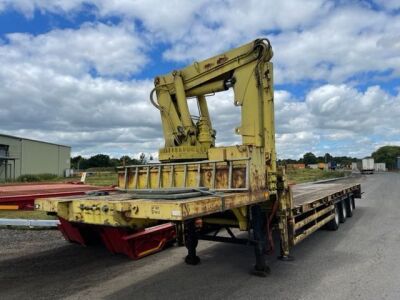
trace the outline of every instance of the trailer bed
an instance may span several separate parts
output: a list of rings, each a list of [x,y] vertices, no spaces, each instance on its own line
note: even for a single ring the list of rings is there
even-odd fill
[[[290,246],[294,246],[303,240],[308,236],[317,230],[323,227],[335,217],[335,206],[340,205],[344,205],[350,201],[354,201],[354,198],[361,198],[361,186],[357,178],[348,178],[339,180],[316,183],[299,184],[291,187],[292,195],[292,205],[291,213],[289,217],[289,240]]]
[[[324,182],[310,183],[295,185],[291,187],[293,195],[293,210],[295,214],[304,213],[314,208],[321,203],[326,203],[337,198],[338,199],[350,193],[354,193],[358,196],[360,192],[360,184],[351,179],[343,179],[343,180]]]

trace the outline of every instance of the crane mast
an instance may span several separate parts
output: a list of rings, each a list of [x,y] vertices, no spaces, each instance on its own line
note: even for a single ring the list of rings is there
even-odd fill
[[[165,142],[165,146],[159,150],[159,160],[166,163],[175,162],[183,162],[199,160],[209,160],[213,161],[226,160],[228,156],[233,159],[248,157],[252,163],[252,174],[259,174],[252,177],[251,184],[253,190],[258,190],[268,187],[270,192],[276,191],[276,162],[274,116],[273,66],[270,61],[273,55],[272,48],[267,39],[256,39],[250,43],[205,60],[197,62],[180,70],[176,70],[168,74],[156,77],[154,81],[155,87],[151,94],[151,101],[160,111]],[[232,104],[241,108],[241,120],[239,126],[233,130],[242,137],[242,145],[223,147],[215,147],[216,132],[212,124],[207,103],[208,95],[233,89],[233,95]],[[190,114],[188,102],[191,98],[195,98],[199,109],[199,117],[196,121]],[[266,174],[267,181],[261,174]],[[154,99],[155,92],[158,100]]]

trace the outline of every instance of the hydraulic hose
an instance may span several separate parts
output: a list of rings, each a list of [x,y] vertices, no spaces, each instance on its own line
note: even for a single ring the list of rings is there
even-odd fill
[[[150,94],[150,101],[153,105],[154,106],[159,110],[161,110],[161,107],[156,102],[153,97],[154,93],[156,90],[156,88],[153,88]]]

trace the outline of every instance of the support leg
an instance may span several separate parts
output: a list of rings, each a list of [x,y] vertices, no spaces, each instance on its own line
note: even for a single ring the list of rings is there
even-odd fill
[[[188,250],[188,254],[185,259],[186,264],[192,265],[196,265],[200,263],[200,259],[196,254],[196,248],[198,244],[198,237],[197,237],[195,224],[193,220],[191,220],[186,223],[185,224],[185,245]]]
[[[283,261],[293,261],[294,257],[289,255],[289,245],[288,228],[288,224],[286,215],[280,217],[280,227],[280,256],[277,258]]]
[[[266,216],[262,211],[260,205],[255,205],[251,207],[252,219],[252,226],[254,235],[255,245],[255,253],[256,263],[252,272],[255,276],[265,277],[271,272],[265,261],[266,241],[266,235],[265,228]]]

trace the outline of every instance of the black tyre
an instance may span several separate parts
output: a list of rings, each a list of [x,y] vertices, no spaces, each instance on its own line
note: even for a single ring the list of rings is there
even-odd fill
[[[344,223],[346,220],[347,216],[347,212],[345,200],[342,201],[338,203],[339,213],[339,219],[340,223]]]
[[[351,202],[350,200],[353,210],[355,210],[356,206],[355,205],[355,199],[353,195],[351,198]]]
[[[340,221],[339,218],[339,210],[338,205],[335,205],[334,211],[334,215],[335,217],[330,221],[326,224],[326,229],[329,230],[334,231],[338,230]]]
[[[353,216],[353,206],[351,202],[352,201],[352,197],[347,198],[349,199],[344,200],[345,205],[346,209],[347,217],[349,217],[349,218]]]

